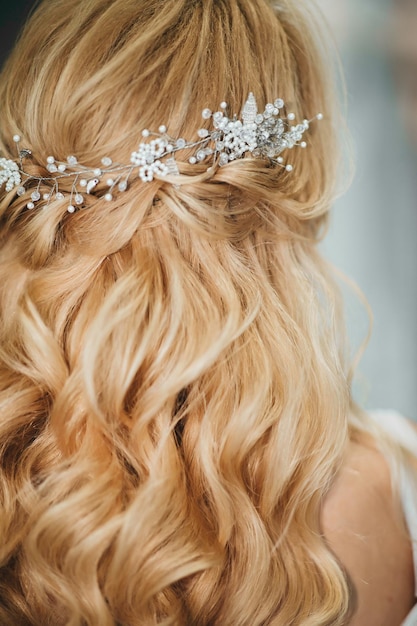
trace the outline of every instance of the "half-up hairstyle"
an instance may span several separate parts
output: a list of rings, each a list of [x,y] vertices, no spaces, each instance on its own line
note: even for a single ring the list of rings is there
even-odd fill
[[[325,69],[327,61],[312,35],[318,28],[297,0],[281,0],[277,8],[266,0],[44,0],[32,15],[0,77],[0,150],[7,159],[15,158],[14,133],[32,153],[31,170],[41,176],[48,154],[62,160],[72,154],[88,166],[107,154],[126,164],[144,129],[166,124],[171,136],[192,138],[201,126],[201,111],[226,101],[237,114],[251,91],[261,107],[279,97],[300,120],[322,112],[326,120],[310,127],[307,150],[292,150],[293,173],[264,159],[249,156],[207,173],[207,165],[189,165],[187,153],[179,159],[180,176],[145,183],[138,179],[111,203],[92,195],[89,207],[70,215],[60,199],[28,211],[29,185],[25,196],[0,192],[0,624],[24,626],[169,626],[311,626],[343,624],[350,606],[346,576],[323,540],[319,520],[320,506],[341,461],[348,439],[349,386],[336,290],[317,248],[333,195],[336,163],[331,87]]]

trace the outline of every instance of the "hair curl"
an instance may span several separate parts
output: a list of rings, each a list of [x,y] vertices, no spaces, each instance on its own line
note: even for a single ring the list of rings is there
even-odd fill
[[[166,123],[172,136],[194,136],[203,107],[215,108],[222,99],[238,112],[251,90],[261,104],[281,96],[301,119],[322,111],[328,120],[310,131],[309,149],[292,153],[293,174],[260,159],[246,158],[209,173],[180,162],[180,185],[167,179],[145,184],[139,180],[110,204],[96,197],[88,209],[68,216],[65,205],[57,199],[44,210],[26,211],[27,198],[8,193],[0,196],[0,503],[0,623],[17,625],[157,625],[310,626],[343,624],[349,609],[349,590],[344,572],[324,542],[319,521],[320,505],[341,460],[348,438],[349,384],[336,288],[317,249],[333,194],[336,162],[331,89],[323,52],[313,37],[312,16],[297,9],[295,0],[282,0],[277,8],[266,0],[46,0],[34,12],[0,78],[0,149],[13,159],[12,137],[16,132],[33,152],[37,172],[51,152],[60,160],[73,153],[87,165],[106,153],[125,163],[141,129]]]

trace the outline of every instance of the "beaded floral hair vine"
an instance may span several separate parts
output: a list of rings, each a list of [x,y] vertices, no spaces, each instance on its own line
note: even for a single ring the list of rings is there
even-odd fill
[[[20,135],[13,136],[18,152],[18,161],[0,157],[0,188],[4,183],[6,192],[16,191],[18,197],[32,191],[26,207],[33,210],[38,202],[43,201],[48,205],[55,200],[68,201],[67,212],[72,213],[85,206],[85,194],[92,194],[97,186],[104,182],[107,188],[104,194],[104,200],[111,202],[116,191],[125,192],[134,175],[144,182],[151,182],[155,177],[159,178],[180,173],[175,158],[176,152],[193,149],[194,153],[188,160],[191,165],[211,161],[211,168],[217,165],[221,167],[250,153],[253,157],[266,158],[290,172],[294,169],[290,163],[285,164],[281,153],[296,146],[304,148],[308,145],[302,139],[312,120],[306,120],[294,125],[295,115],[289,112],[286,117],[281,117],[281,112],[285,105],[283,99],[278,99],[273,103],[267,104],[263,113],[259,113],[254,95],[250,93],[242,111],[242,120],[236,115],[228,117],[226,102],[221,103],[220,110],[214,113],[208,108],[202,111],[203,120],[212,120],[213,129],[201,128],[197,134],[199,139],[188,141],[183,138],[175,139],[168,134],[166,126],[161,125],[158,133],[144,129],[141,134],[144,140],[132,154],[129,164],[114,163],[109,156],[102,158],[100,166],[92,168],[81,164],[75,156],[69,156],[65,162],[56,160],[54,156],[48,156],[45,167],[50,175],[36,176],[24,171],[24,161],[33,157],[30,149],[20,149]],[[71,191],[63,193],[60,189],[60,182],[72,180]],[[322,114],[318,114],[314,119],[322,120]]]

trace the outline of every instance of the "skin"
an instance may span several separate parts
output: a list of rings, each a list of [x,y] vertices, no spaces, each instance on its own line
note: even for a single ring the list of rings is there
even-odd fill
[[[324,534],[332,550],[348,572],[356,593],[357,607],[349,626],[399,626],[414,605],[414,577],[411,544],[403,523],[400,503],[392,495],[390,471],[385,458],[369,441],[351,442],[344,464],[323,505],[322,524]]]

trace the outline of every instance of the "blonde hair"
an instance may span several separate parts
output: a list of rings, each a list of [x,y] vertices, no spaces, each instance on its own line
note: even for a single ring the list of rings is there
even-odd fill
[[[348,440],[349,385],[337,292],[317,248],[333,195],[336,164],[332,96],[323,53],[312,34],[317,28],[295,0],[281,0],[277,8],[267,0],[47,0],[34,12],[0,78],[0,149],[14,159],[13,134],[20,133],[23,145],[33,151],[33,170],[40,173],[49,153],[62,160],[72,153],[89,165],[106,154],[126,163],[142,129],[166,124],[173,137],[192,137],[200,126],[202,108],[216,108],[223,99],[238,113],[250,90],[261,105],[281,96],[301,120],[323,111],[327,121],[310,131],[308,150],[292,150],[293,174],[262,159],[245,158],[211,173],[182,161],[180,185],[169,179],[134,183],[111,204],[96,197],[89,208],[70,216],[61,200],[27,212],[27,198],[3,193],[0,199],[0,495],[0,620],[1,624],[62,625],[297,625],[343,624],[349,611],[349,588],[345,573],[326,545],[320,529],[319,508],[339,465]]]

